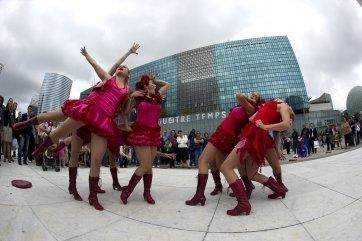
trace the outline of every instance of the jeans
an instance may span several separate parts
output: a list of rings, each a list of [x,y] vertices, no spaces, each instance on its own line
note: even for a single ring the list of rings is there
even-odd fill
[[[29,134],[22,134],[20,141],[18,157],[18,162],[21,163],[21,159],[23,159],[23,162],[26,163],[27,161],[28,151],[30,136]]]

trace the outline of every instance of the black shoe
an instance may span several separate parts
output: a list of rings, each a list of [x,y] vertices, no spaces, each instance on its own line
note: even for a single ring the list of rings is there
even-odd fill
[[[28,163],[26,162],[24,162],[24,165],[28,165]]]
[[[20,162],[17,163],[20,165],[22,165],[22,163]]]

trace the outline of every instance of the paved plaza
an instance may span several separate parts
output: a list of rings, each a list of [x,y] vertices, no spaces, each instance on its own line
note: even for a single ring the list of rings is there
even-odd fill
[[[157,241],[170,240],[206,241],[219,240],[362,240],[362,147],[343,153],[313,160],[282,165],[285,182],[289,189],[286,199],[268,200],[266,196],[272,192],[257,183],[251,198],[252,211],[250,215],[233,217],[226,215],[226,210],[235,206],[235,199],[228,196],[225,188],[222,195],[210,196],[213,186],[213,182],[210,174],[205,194],[207,199],[206,205],[191,207],[184,204],[185,200],[192,197],[195,192],[197,169],[154,169],[154,180],[152,190],[156,205],[148,205],[142,198],[143,187],[142,180],[130,197],[127,205],[120,204],[119,193],[111,188],[111,178],[108,168],[101,167],[102,186],[107,192],[98,196],[106,211],[101,212],[88,205],[88,168],[79,168],[78,179],[78,190],[85,201],[81,202],[76,201],[67,193],[68,173],[65,167],[58,173],[51,169],[44,173],[41,168],[32,164],[28,166],[20,166],[15,162],[11,164],[2,162],[0,168],[0,241],[63,240],[153,240]],[[32,182],[33,187],[29,189],[17,189],[9,183],[14,179],[24,179]],[[119,169],[119,178],[121,185],[126,185],[135,168]],[[262,174],[271,175],[271,167],[263,167]],[[224,179],[224,187],[228,187]]]

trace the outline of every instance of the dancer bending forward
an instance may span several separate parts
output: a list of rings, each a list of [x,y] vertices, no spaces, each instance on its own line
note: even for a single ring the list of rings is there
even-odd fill
[[[283,101],[279,99],[273,99],[264,104],[258,112],[252,117],[252,121],[244,128],[240,135],[240,140],[221,166],[221,171],[235,194],[238,203],[235,208],[227,211],[227,215],[239,215],[244,212],[248,215],[251,209],[242,181],[238,177],[233,169],[243,163],[246,168],[246,172],[249,179],[259,182],[268,187],[274,191],[275,198],[280,197],[285,198],[285,191],[272,176],[268,178],[261,174],[257,173],[258,168],[264,164],[264,159],[268,153],[274,153],[274,155],[268,155],[269,158],[278,158],[271,161],[278,161],[279,156],[276,153],[276,149],[274,139],[269,133],[270,130],[275,131],[281,131],[286,130],[290,127],[292,118],[294,120],[294,114],[291,108]]]

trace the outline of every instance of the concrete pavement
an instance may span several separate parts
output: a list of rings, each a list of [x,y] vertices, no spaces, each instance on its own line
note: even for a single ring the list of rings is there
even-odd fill
[[[250,215],[233,217],[226,215],[226,210],[235,206],[235,199],[228,196],[225,189],[222,195],[210,196],[213,186],[213,182],[210,174],[205,194],[207,199],[206,205],[191,207],[184,204],[185,200],[192,197],[195,192],[197,169],[154,169],[154,180],[152,190],[156,205],[148,205],[142,198],[143,186],[142,180],[131,196],[127,205],[120,204],[119,193],[111,188],[111,178],[108,168],[101,167],[102,186],[107,192],[98,196],[106,211],[97,211],[87,203],[88,189],[88,168],[79,168],[78,177],[78,190],[85,201],[81,202],[76,201],[67,193],[68,177],[67,169],[63,168],[59,173],[50,170],[46,172],[33,164],[26,166],[20,166],[16,163],[1,163],[0,170],[0,240],[113,240],[207,240],[362,240],[362,187],[362,147],[339,154],[304,162],[297,162],[282,166],[284,180],[289,189],[286,199],[268,200],[267,196],[271,191],[257,183],[251,198],[252,211]],[[14,188],[10,182],[14,179],[24,179],[32,182],[33,187],[25,190]],[[126,185],[135,168],[119,169],[119,178],[121,185]],[[267,175],[271,175],[271,169],[265,166],[261,171]],[[228,187],[223,178],[224,187]]]

